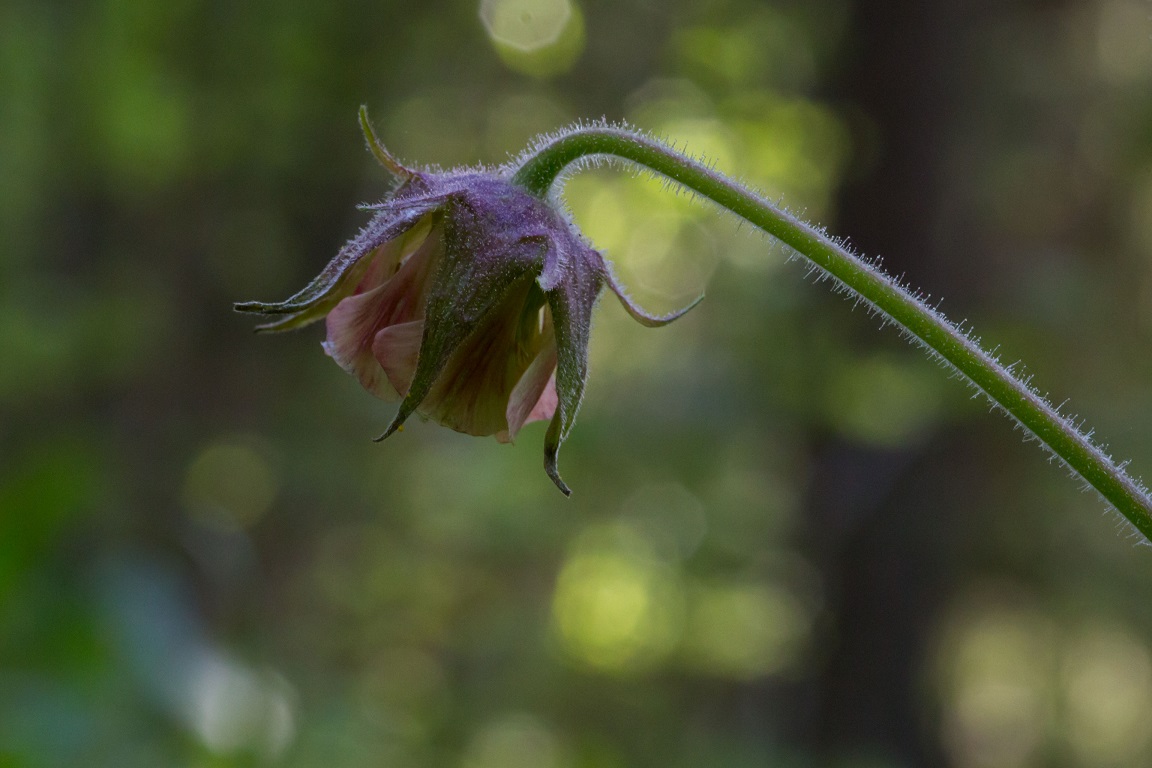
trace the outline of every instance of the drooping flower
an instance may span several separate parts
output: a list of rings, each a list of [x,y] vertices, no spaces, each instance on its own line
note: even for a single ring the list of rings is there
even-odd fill
[[[557,453],[572,427],[584,393],[592,310],[604,286],[611,288],[634,319],[651,328],[669,323],[696,304],[665,316],[650,315],[630,301],[603,258],[551,202],[531,194],[498,171],[429,172],[405,168],[379,144],[361,110],[361,120],[371,151],[401,182],[389,199],[367,208],[376,215],[306,288],[282,303],[237,303],[236,310],[279,317],[257,329],[272,332],[293,330],[326,317],[325,351],[372,394],[387,400],[401,400],[398,413],[378,441],[398,430],[413,412],[464,433],[495,436],[501,442],[510,442],[527,422],[551,420],[545,438],[545,469],[563,493],[571,493],[557,472]]]

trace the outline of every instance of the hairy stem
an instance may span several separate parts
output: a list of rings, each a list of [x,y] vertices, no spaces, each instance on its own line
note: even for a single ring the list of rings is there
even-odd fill
[[[962,374],[1031,433],[1129,520],[1147,539],[1152,540],[1152,496],[1031,386],[1015,376],[955,325],[880,270],[833,241],[829,236],[785,213],[749,189],[649,137],[620,128],[595,126],[576,128],[544,143],[523,157],[513,180],[541,197],[548,195],[558,177],[572,163],[586,157],[614,156],[650,169],[715,202],[785,243],[848,288]]]

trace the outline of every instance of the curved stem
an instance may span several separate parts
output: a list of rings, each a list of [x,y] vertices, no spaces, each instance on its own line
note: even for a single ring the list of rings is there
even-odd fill
[[[541,197],[546,196],[561,173],[573,162],[592,156],[614,156],[648,168],[717,203],[790,246],[909,333],[933,354],[944,360],[1015,419],[1125,516],[1147,539],[1152,540],[1152,499],[1147,490],[1027,383],[1019,379],[957,327],[876,267],[840,246],[827,235],[784,212],[745,187],[651,138],[620,128],[593,126],[578,128],[543,143],[523,158],[513,180]]]

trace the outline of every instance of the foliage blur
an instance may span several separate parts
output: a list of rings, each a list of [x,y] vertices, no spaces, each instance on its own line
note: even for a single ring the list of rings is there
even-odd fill
[[[367,101],[388,146],[405,161],[431,164],[502,163],[535,135],[584,117],[626,121],[665,136],[840,235],[932,294],[1082,416],[1147,479],[1152,471],[1152,29],[1144,0],[641,0],[255,1],[6,0],[0,16],[0,766],[432,766],[565,768],[810,766],[1138,766],[1152,758],[1152,554],[1007,422],[878,321],[811,280],[784,249],[658,181],[607,168],[576,176],[565,191],[572,214],[648,308],[662,312],[707,286],[708,300],[666,330],[639,329],[610,301],[599,308],[588,397],[562,462],[575,496],[566,501],[543,475],[540,424],[509,447],[417,423],[380,446],[370,442],[393,415],[321,353],[322,329],[258,339],[230,302],[281,299],[304,284],[366,219],[354,206],[389,190],[357,133],[356,107]]]

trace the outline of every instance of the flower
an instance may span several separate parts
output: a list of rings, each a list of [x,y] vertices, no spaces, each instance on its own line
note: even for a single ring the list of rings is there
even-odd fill
[[[651,328],[668,323],[696,304],[666,316],[651,316],[628,299],[603,258],[551,202],[531,194],[499,171],[421,171],[403,167],[377,141],[361,110],[361,120],[371,151],[401,182],[389,199],[367,208],[376,214],[307,287],[283,303],[237,303],[238,311],[280,316],[257,330],[286,331],[326,318],[325,351],[371,393],[386,400],[401,399],[398,413],[378,441],[396,432],[413,412],[463,433],[494,436],[509,443],[527,422],[551,420],[545,438],[545,469],[559,489],[570,495],[557,470],[557,453],[572,427],[584,393],[592,310],[604,286],[610,287],[633,317]]]

